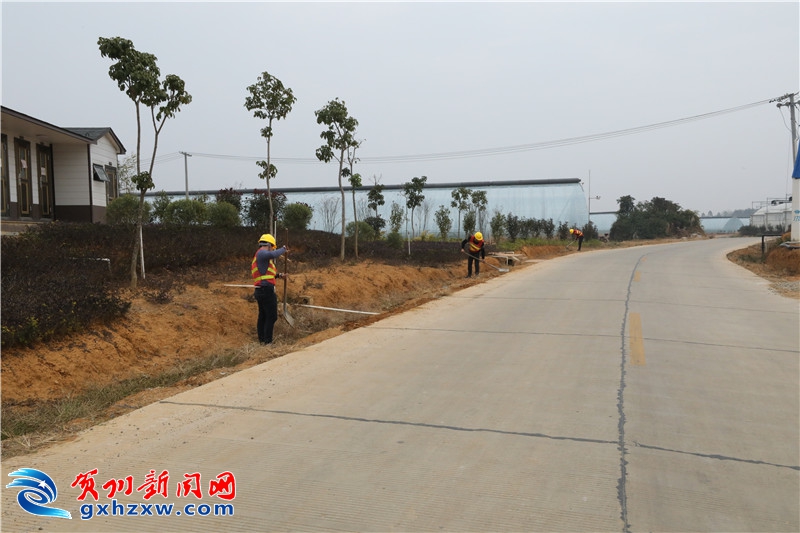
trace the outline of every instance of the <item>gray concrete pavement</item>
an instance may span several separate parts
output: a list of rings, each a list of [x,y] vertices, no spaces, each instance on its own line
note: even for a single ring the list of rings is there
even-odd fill
[[[724,251],[752,244],[752,239],[719,239],[569,255],[525,268],[139,410],[83,433],[79,438],[33,455],[3,462],[3,476],[22,466],[44,471],[57,483],[59,494],[53,506],[70,510],[73,520],[37,517],[22,510],[15,499],[19,489],[3,488],[2,531],[800,531],[799,302],[770,293],[764,281],[725,260]],[[175,503],[171,516],[97,516],[81,521],[80,503],[110,504],[104,482],[134,476],[133,493],[114,497],[142,512],[142,504]],[[237,481],[233,516],[196,516],[225,501],[208,493],[209,481],[229,470]],[[169,472],[168,497],[145,498],[139,488],[148,472]],[[77,501],[76,475],[95,469],[99,500]],[[201,473],[202,497],[176,497],[177,484],[189,473]]]

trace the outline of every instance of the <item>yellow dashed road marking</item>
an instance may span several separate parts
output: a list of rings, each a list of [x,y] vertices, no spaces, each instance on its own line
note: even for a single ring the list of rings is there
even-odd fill
[[[642,330],[642,325],[640,313],[630,313],[629,318],[630,357],[630,365],[645,365],[645,357]]]

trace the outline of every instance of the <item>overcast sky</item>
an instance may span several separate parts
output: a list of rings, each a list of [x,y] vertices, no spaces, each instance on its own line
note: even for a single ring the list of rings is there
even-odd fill
[[[271,155],[279,173],[272,187],[337,186],[337,165],[316,162],[315,151],[322,143],[314,112],[335,98],[343,100],[358,123],[357,138],[364,140],[356,169],[370,185],[374,176],[387,185],[401,184],[424,174],[430,183],[559,178],[581,178],[588,197],[590,180],[593,212],[617,210],[617,198],[629,194],[640,202],[658,196],[703,213],[752,207],[752,202],[791,195],[792,146],[789,109],[768,101],[799,90],[800,82],[800,15],[798,2],[758,3],[539,3],[302,3],[205,3],[42,3],[2,1],[2,105],[61,127],[112,127],[131,156],[137,148],[134,105],[107,75],[111,61],[99,55],[98,37],[129,38],[138,50],[156,55],[162,74],[180,75],[194,101],[163,127],[154,175],[157,190],[184,191],[184,152],[195,154],[187,160],[190,189],[265,188],[256,159],[266,159],[266,144],[259,131],[265,124],[244,108],[246,89],[266,70],[293,90],[298,101],[287,118],[275,124]],[[151,157],[152,141],[144,142],[143,159]]]

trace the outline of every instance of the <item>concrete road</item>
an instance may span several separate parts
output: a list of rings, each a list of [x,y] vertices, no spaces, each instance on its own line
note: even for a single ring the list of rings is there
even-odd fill
[[[70,511],[72,519],[38,517],[23,511],[16,501],[20,488],[2,488],[2,531],[565,531],[626,532],[665,531],[800,531],[800,311],[798,301],[771,294],[765,281],[725,260],[725,252],[757,242],[752,239],[716,239],[575,254],[539,263],[128,414],[41,453],[3,462],[3,476],[25,466],[50,475],[59,492],[51,506]]]

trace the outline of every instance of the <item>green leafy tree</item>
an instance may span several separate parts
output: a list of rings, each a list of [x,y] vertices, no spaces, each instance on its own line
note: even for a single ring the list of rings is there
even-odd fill
[[[247,87],[248,95],[245,100],[246,109],[253,112],[254,117],[267,121],[267,125],[259,131],[266,141],[267,155],[266,161],[258,161],[257,165],[261,167],[263,171],[258,175],[266,180],[269,206],[269,220],[273,222],[269,227],[270,233],[275,233],[275,221],[277,217],[273,208],[271,190],[271,181],[277,174],[277,168],[271,164],[271,140],[273,136],[273,122],[285,118],[291,110],[296,101],[292,89],[287,87],[278,79],[264,71],[257,79],[256,83]]]
[[[158,192],[155,199],[152,203],[152,215],[155,220],[160,223],[164,221],[167,209],[172,200],[164,190]]]
[[[624,196],[617,200],[620,207],[617,219],[611,227],[609,238],[616,241],[635,239],[652,239],[673,236],[685,236],[690,234],[703,232],[699,217],[696,212],[681,209],[679,205],[663,198],[655,197],[651,201],[634,203],[634,199],[630,196]]]
[[[422,193],[427,179],[426,175],[421,177],[415,177],[409,182],[403,184],[403,194],[406,199],[406,207],[411,210],[411,236],[413,240],[415,234],[414,227],[414,210],[421,205],[425,197]]]
[[[477,220],[476,214],[474,210],[469,210],[464,214],[463,224],[463,228],[467,235],[473,234],[476,228],[476,224]]]
[[[559,240],[566,240],[570,238],[570,232],[569,234],[570,225],[566,222],[560,222],[557,228],[556,233]]]
[[[404,216],[404,212],[402,206],[396,202],[392,202],[389,222],[391,231],[393,233],[399,233],[401,227],[403,222]]]
[[[315,112],[318,124],[326,125],[326,129],[319,136],[326,142],[316,150],[316,156],[319,160],[327,163],[335,159],[339,164],[337,177],[341,196],[342,211],[341,216],[341,243],[340,258],[343,262],[345,258],[346,218],[345,213],[345,194],[342,181],[345,158],[345,153],[350,149],[359,145],[355,137],[358,121],[349,114],[345,102],[336,98]]]
[[[516,240],[519,235],[521,229],[520,224],[520,220],[518,216],[517,216],[510,213],[506,215],[506,228],[508,232],[509,238],[512,242]]]
[[[434,216],[437,227],[438,227],[440,236],[442,240],[447,240],[447,238],[452,226],[452,221],[450,217],[450,211],[444,205],[440,205]]]
[[[477,220],[477,227],[481,228],[485,227],[484,223],[485,214],[488,202],[486,191],[475,190],[471,192],[470,198],[472,209],[476,212]]]
[[[377,236],[380,236],[383,229],[386,225],[386,221],[379,216],[375,217],[371,216],[365,218],[364,221],[366,223],[372,228]]]
[[[274,226],[274,220],[270,218],[271,215],[280,218],[286,202],[286,198],[285,194],[274,191],[259,190],[255,189],[245,208],[246,213],[244,218],[250,226],[258,226],[264,228],[269,228]]]
[[[293,231],[302,230],[306,230],[313,216],[313,208],[306,203],[298,202],[286,205],[283,214],[283,223],[286,228]]]
[[[167,119],[174,117],[184,105],[191,103],[192,98],[185,88],[185,82],[178,76],[170,74],[161,80],[156,55],[137,51],[131,41],[120,37],[106,38],[101,37],[97,40],[101,55],[114,61],[109,70],[109,76],[132,101],[135,106],[137,125],[136,164],[136,174],[131,177],[131,181],[139,192],[139,215],[136,226],[136,233],[131,261],[131,288],[137,288],[137,263],[140,257],[142,278],[145,274],[142,228],[144,221],[145,193],[154,187],[153,174],[153,166],[156,158],[159,136]],[[139,163],[141,159],[141,107],[149,108],[154,134],[153,147],[149,171],[142,171]]]
[[[586,240],[596,240],[599,238],[599,234],[598,230],[596,226],[592,221],[588,221],[586,225],[582,229],[582,231]]]
[[[242,209],[242,193],[232,188],[220,189],[215,196],[216,203],[225,202],[235,206],[237,214],[240,214]]]
[[[632,215],[636,207],[635,200],[631,195],[621,196],[617,201],[618,205],[619,205],[618,216],[627,216]]]
[[[451,207],[456,208],[458,213],[458,224],[456,229],[459,233],[462,229],[461,222],[461,212],[469,209],[471,196],[472,192],[471,189],[465,187],[461,187],[451,192],[452,201],[451,202]]]
[[[506,219],[504,215],[500,212],[496,211],[493,216],[490,222],[490,226],[495,243],[504,236],[505,232]]]
[[[375,217],[380,218],[377,207],[385,205],[385,199],[383,193],[384,185],[380,184],[377,177],[373,176],[373,186],[368,193],[368,207],[375,211]]]
[[[541,223],[542,232],[547,240],[552,240],[554,237],[556,227],[554,222],[551,217],[550,219],[542,220]]]

